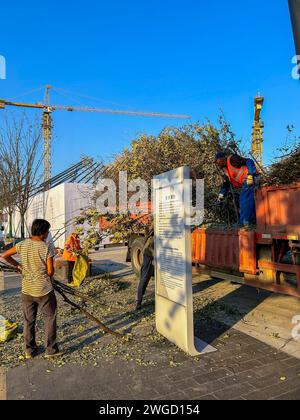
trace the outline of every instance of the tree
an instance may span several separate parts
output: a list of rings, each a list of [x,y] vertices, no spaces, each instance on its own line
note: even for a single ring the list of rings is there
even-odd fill
[[[17,209],[20,214],[20,219],[21,237],[25,238],[25,215],[28,209],[30,202],[30,198],[42,175],[41,170],[43,158],[43,154],[41,130],[37,117],[31,122],[24,113],[19,120],[12,114],[9,117],[5,114],[3,127],[0,131],[0,160],[1,182],[1,189],[4,193],[4,204],[10,213]]]
[[[14,196],[12,193],[13,189],[12,180],[8,172],[4,171],[3,166],[3,162],[0,162],[0,213],[8,215],[9,225],[9,237],[11,238],[13,235],[12,219],[16,204]]]
[[[103,173],[103,177],[112,179],[118,187],[120,171],[127,171],[129,181],[141,179],[150,186],[154,176],[185,165],[190,167],[192,180],[205,179],[205,224],[228,224],[237,221],[237,215],[232,200],[229,200],[225,209],[215,204],[224,176],[217,168],[215,164],[215,153],[222,150],[230,154],[240,153],[240,145],[225,118],[221,115],[217,127],[209,122],[186,125],[180,128],[169,127],[165,129],[157,136],[143,134],[132,141],[131,146],[115,157]],[[79,233],[83,236],[87,223],[89,227],[87,234],[87,242],[91,248],[102,234],[99,230],[99,220],[102,215],[102,228],[113,236],[115,242],[128,241],[133,236],[144,234],[148,231],[150,218],[144,215],[135,217],[131,214],[102,214],[95,208],[83,211],[76,221]],[[98,199],[103,193],[98,192],[94,198]]]
[[[265,181],[267,185],[286,185],[294,183],[300,181],[300,138],[294,134],[294,128],[291,124],[287,127],[288,133],[287,138],[284,145],[279,149],[280,156],[276,158],[274,163],[270,167],[267,174]]]

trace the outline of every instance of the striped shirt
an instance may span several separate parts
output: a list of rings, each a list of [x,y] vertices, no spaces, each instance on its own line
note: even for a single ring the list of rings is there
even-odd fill
[[[22,284],[22,292],[23,294],[35,297],[42,297],[48,295],[53,289],[47,271],[47,260],[55,255],[53,247],[48,245],[42,241],[36,241],[29,239],[16,244],[17,253],[20,254],[22,263],[22,273],[23,277]]]

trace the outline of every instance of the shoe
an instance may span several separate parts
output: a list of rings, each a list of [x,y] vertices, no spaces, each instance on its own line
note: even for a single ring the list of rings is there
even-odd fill
[[[142,309],[142,304],[137,304],[136,307],[136,311],[141,311]]]
[[[31,360],[36,357],[38,353],[38,349],[36,349],[31,352],[33,353],[29,353],[25,352],[25,359],[27,360]]]
[[[33,354],[25,353],[25,359],[27,360],[31,360],[35,357],[34,356]]]
[[[64,356],[65,353],[61,351],[58,351],[52,354],[46,354],[45,357],[47,359],[51,359]]]

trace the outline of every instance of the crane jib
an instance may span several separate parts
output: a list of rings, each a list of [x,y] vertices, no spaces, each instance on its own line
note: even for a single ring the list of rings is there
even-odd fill
[[[83,112],[100,113],[107,114],[136,116],[155,117],[165,118],[184,119],[191,119],[191,116],[187,115],[179,114],[171,114],[167,113],[149,112],[138,111],[124,110],[102,109],[87,107],[65,106],[61,105],[50,105],[38,103],[36,104],[21,103],[8,101],[0,99],[0,108],[4,108],[6,106],[11,106],[29,108],[42,109],[49,112],[53,112],[57,110],[72,112],[76,111],[79,112]]]
[[[52,136],[53,120],[51,114],[55,111],[80,112],[105,114],[134,116],[159,118],[174,119],[191,119],[189,115],[176,114],[127,110],[102,109],[87,107],[56,105],[52,105],[50,102],[50,91],[54,86],[46,85],[44,102],[42,103],[31,104],[25,103],[8,101],[4,99],[0,99],[0,109],[3,109],[8,106],[20,107],[30,109],[39,109],[43,111],[42,122],[42,134],[44,145],[44,157],[43,161],[44,167],[44,189],[46,190],[50,189],[51,184],[52,170],[51,166]]]

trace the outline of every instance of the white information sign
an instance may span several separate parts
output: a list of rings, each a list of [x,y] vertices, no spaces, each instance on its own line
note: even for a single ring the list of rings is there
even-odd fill
[[[213,347],[194,337],[193,306],[192,273],[191,228],[189,224],[191,205],[190,168],[183,167],[155,177],[154,182],[155,239],[156,287],[156,324],[158,332],[187,353],[193,356],[199,355],[200,353],[216,351]]]

